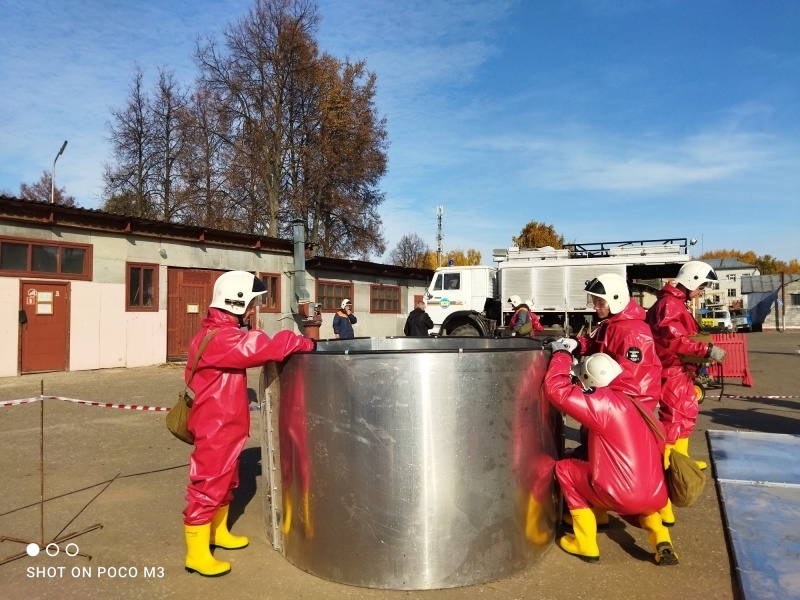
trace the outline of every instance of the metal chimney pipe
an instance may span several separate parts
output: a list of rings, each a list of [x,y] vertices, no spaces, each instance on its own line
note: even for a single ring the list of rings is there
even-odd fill
[[[291,303],[291,308],[294,313],[300,313],[299,304],[310,304],[310,295],[306,287],[305,246],[305,233],[304,222],[301,220],[293,220],[293,227],[294,255],[294,297]]]

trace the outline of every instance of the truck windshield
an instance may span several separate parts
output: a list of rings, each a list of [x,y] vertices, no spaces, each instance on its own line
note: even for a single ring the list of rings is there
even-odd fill
[[[456,290],[460,289],[460,274],[456,273],[450,274],[444,274],[444,284],[446,290]]]
[[[435,291],[438,290],[442,290],[442,276],[440,273],[436,278],[434,285],[432,289]]]

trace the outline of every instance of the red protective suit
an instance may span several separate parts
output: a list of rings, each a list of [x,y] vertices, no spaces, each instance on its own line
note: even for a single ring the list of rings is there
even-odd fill
[[[201,342],[210,329],[218,329],[205,348],[190,386],[195,396],[188,424],[189,431],[194,435],[195,449],[190,457],[190,483],[187,487],[187,506],[184,512],[184,524],[189,525],[202,525],[210,522],[218,508],[232,502],[232,492],[238,485],[238,458],[249,434],[250,414],[248,405],[246,369],[262,365],[268,361],[280,361],[296,351],[313,351],[314,342],[285,329],[270,339],[263,331],[255,330],[244,332],[239,328],[238,319],[221,310],[210,308],[190,346],[185,377],[188,379],[194,359]]]
[[[657,437],[628,396],[616,385],[619,377],[608,387],[595,389],[592,393],[585,392],[580,384],[572,384],[570,375],[571,355],[562,351],[553,355],[544,381],[544,395],[551,403],[586,427],[589,432],[588,461],[569,458],[556,462],[556,475],[569,509],[602,508],[616,512],[621,515],[636,515],[656,512],[667,504],[668,494],[663,471],[663,441]]]
[[[640,401],[652,415],[661,396],[661,383],[662,365],[659,359],[651,330],[645,321],[645,312],[633,299],[620,313],[612,315],[601,321],[590,337],[579,337],[580,355],[588,355],[600,352],[610,355],[623,369],[623,373],[615,380],[615,385],[621,390]]]
[[[647,312],[646,320],[652,331],[658,354],[662,364],[662,400],[658,416],[666,428],[666,442],[673,445],[677,439],[688,438],[694,428],[699,410],[692,379],[696,369],[695,365],[681,361],[677,354],[706,356],[709,350],[709,343],[692,340],[690,336],[699,332],[699,328],[697,322],[686,307],[687,296],[683,289],[667,284],[659,291],[657,301]]]

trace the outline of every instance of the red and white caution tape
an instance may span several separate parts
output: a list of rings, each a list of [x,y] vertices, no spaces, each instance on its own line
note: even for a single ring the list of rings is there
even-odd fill
[[[796,395],[763,395],[759,396],[753,395],[741,395],[723,394],[723,397],[738,399],[791,399],[800,398],[800,396]]]
[[[40,396],[32,398],[20,399],[0,402],[0,407],[20,405],[39,401],[43,398]]]
[[[52,400],[59,400],[89,406],[140,411],[167,412],[171,410],[171,407],[161,407],[141,405],[133,405],[106,403],[54,396],[39,396],[34,398],[20,399],[0,402],[0,407],[20,405],[40,401],[45,399]],[[249,411],[256,411],[260,410],[259,405],[251,405]]]
[[[169,411],[170,407],[157,407],[142,405],[131,405],[107,403],[89,401],[62,397],[54,396],[39,396],[34,398],[20,399],[0,402],[0,407],[12,406],[36,402],[43,400],[60,400],[84,405],[110,408],[114,408],[141,411]]]
[[[44,396],[45,399],[54,399],[90,406],[131,410],[144,411],[169,411],[171,407],[160,407],[118,404],[97,402],[62,397],[52,396]]]

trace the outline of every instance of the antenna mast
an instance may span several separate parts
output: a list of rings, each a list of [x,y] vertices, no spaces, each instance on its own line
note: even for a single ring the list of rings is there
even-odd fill
[[[442,228],[443,206],[438,204],[437,209],[437,233],[436,237],[437,245],[436,251],[437,255],[437,268],[441,266],[442,246],[442,238],[443,240]]]

